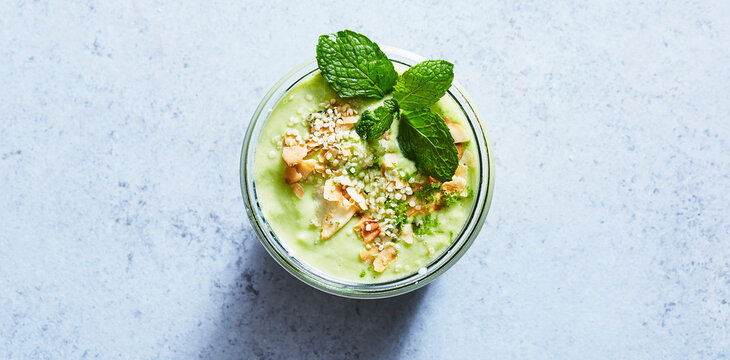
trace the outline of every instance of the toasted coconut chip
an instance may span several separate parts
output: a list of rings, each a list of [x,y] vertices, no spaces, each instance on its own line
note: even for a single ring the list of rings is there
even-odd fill
[[[356,183],[347,176],[343,175],[340,175],[333,178],[334,183],[335,182],[345,186],[354,186],[355,184]]]
[[[356,124],[359,119],[359,116],[355,115],[351,115],[353,116],[343,116],[342,119],[342,123],[336,125],[336,126],[338,130],[349,130]]]
[[[337,124],[336,127],[337,131],[348,131],[354,127],[354,124],[350,124],[342,123],[341,124]]]
[[[282,157],[288,166],[293,166],[297,164],[303,160],[307,156],[308,152],[306,146],[297,145],[292,146],[287,146],[283,148],[282,153]]]
[[[302,176],[297,170],[295,166],[290,166],[285,169],[284,179],[287,184],[291,184],[296,182],[300,180]]]
[[[366,223],[374,220],[373,218],[367,215],[361,215],[358,221],[353,227],[354,230],[359,231]]]
[[[464,152],[463,144],[462,143],[458,143],[455,145],[457,150],[458,156],[459,159],[461,160],[463,156]]]
[[[377,272],[382,273],[386,269],[389,264],[397,258],[397,250],[394,246],[390,245],[391,246],[386,246],[383,250],[379,252],[377,256],[373,262],[373,269]]]
[[[460,163],[466,165],[472,165],[473,163],[474,157],[472,152],[468,150],[464,150],[464,152],[461,158],[460,159]]]
[[[297,171],[301,174],[302,178],[306,179],[311,173],[314,169],[317,162],[315,159],[309,159],[305,160],[302,160],[300,163],[296,165]]]
[[[408,244],[412,244],[413,243],[414,235],[412,227],[412,224],[404,224],[400,235],[400,239],[404,241],[404,242]]]
[[[341,189],[332,179],[328,179],[325,183],[323,189],[323,195],[324,199],[330,201],[339,203],[343,201],[344,197]]]
[[[461,143],[469,141],[469,137],[464,127],[455,123],[449,122],[447,125],[453,138],[455,143]]]
[[[358,223],[352,228],[357,231],[360,236],[365,243],[371,243],[380,233],[380,227],[377,221],[366,215],[362,215]]]
[[[468,169],[465,165],[459,164],[461,165],[458,165],[456,170],[454,174],[454,177],[457,177],[466,178]]]
[[[350,197],[358,206],[363,211],[368,209],[367,202],[363,195],[359,194],[356,189],[352,187],[347,187],[346,190],[347,193]]]
[[[307,156],[311,155],[319,149],[322,146],[315,141],[311,140],[307,142],[306,145],[308,152],[307,151]]]
[[[442,188],[444,191],[448,191],[453,193],[462,194],[466,189],[467,183],[465,178],[461,177],[454,176],[452,180],[443,184]]]
[[[342,148],[341,152],[340,152],[339,156],[344,159],[348,159],[352,154],[352,150],[349,148]]]
[[[379,246],[373,246],[369,249],[363,249],[360,253],[360,258],[362,262],[368,265],[371,265],[376,257],[380,251],[378,247]]]
[[[364,243],[368,244],[373,242],[381,232],[380,228],[377,222],[375,222],[371,224],[371,231],[366,231],[364,228],[361,232],[361,235]]]
[[[444,119],[456,144],[466,142],[470,140],[467,132],[464,127],[451,121],[448,117],[444,117]]]
[[[359,116],[357,115],[353,115],[349,116],[343,116],[342,118],[343,124],[348,124],[353,125],[357,123],[359,119]]]
[[[325,165],[321,163],[317,162],[316,162],[314,166],[314,171],[318,173],[324,173],[326,170],[327,169]]]
[[[291,188],[297,198],[302,199],[302,198],[304,194],[304,190],[301,184],[297,183],[291,185]]]
[[[329,161],[337,157],[339,153],[339,150],[335,147],[328,147],[330,148],[326,148],[323,152],[324,159]]]
[[[442,187],[442,190],[460,194],[464,194],[466,190],[467,184],[466,178],[468,169],[465,165],[459,164],[457,168],[451,181],[445,182]]]
[[[285,135],[283,139],[283,146],[286,147],[290,146],[294,146],[298,145],[297,140],[296,142],[296,137],[292,135]]]
[[[322,241],[326,240],[332,236],[344,226],[350,220],[357,210],[357,207],[353,205],[347,206],[343,204],[338,204],[328,213],[323,217],[321,232],[321,239]]]

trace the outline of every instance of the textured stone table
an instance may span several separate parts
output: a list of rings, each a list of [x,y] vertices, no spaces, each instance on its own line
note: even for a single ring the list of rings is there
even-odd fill
[[[526,359],[717,359],[730,357],[730,4],[724,1],[676,1],[638,4],[562,2],[491,4],[420,1],[406,5],[377,1],[365,6],[318,2],[278,5],[256,2],[49,1],[11,0],[0,5],[0,359],[360,358],[365,359],[521,358]],[[248,118],[265,92],[286,70],[313,54],[317,36],[347,27],[366,33],[376,41],[455,62],[457,77],[474,96],[487,120],[496,153],[496,187],[491,213],[478,241],[458,264],[434,283],[415,293],[382,301],[353,301],[326,295],[297,282],[270,259],[253,234],[243,208],[238,183],[239,149]]]

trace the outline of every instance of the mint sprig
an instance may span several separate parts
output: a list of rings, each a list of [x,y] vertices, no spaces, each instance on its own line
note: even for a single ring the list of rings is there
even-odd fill
[[[316,48],[318,65],[324,78],[340,97],[347,98],[358,96],[373,98],[381,98],[391,91],[398,77],[392,63],[376,44],[363,35],[349,30],[345,30],[332,34],[320,36],[318,44]]]
[[[450,181],[458,165],[458,153],[449,129],[444,120],[438,115],[427,109],[442,98],[453,82],[453,64],[442,60],[428,60],[411,67],[399,78],[392,63],[376,44],[363,35],[349,30],[345,30],[332,34],[320,36],[317,48],[317,61],[322,75],[336,93],[342,98],[357,97],[382,98],[393,91],[393,99],[389,99],[373,111],[368,110],[364,111],[354,129],[362,139],[374,140],[382,136],[390,127],[394,119],[400,117],[397,141],[404,155],[415,163],[419,172],[441,181]]]
[[[440,181],[450,181],[458,165],[458,153],[452,136],[444,120],[438,115],[427,109],[443,97],[453,81],[453,64],[442,60],[426,60],[406,70],[396,83],[393,95],[401,109],[413,111],[403,113],[399,124],[398,143],[405,156],[414,162],[419,171]]]
[[[446,123],[438,114],[426,109],[423,109],[411,112],[402,112],[399,125],[397,140],[403,154],[414,162],[419,171],[440,181],[450,181],[458,165],[458,152],[455,146],[453,138]]]
[[[357,133],[362,139],[369,140],[374,140],[380,138],[390,127],[394,119],[398,116],[399,110],[398,104],[393,99],[388,99],[384,101],[383,105],[377,108],[373,111],[369,110],[365,110],[356,124],[355,129]]]
[[[443,60],[426,60],[410,68],[402,74],[395,86],[393,96],[398,102],[401,108],[405,110],[414,110],[422,108],[426,108],[437,102],[446,92],[451,87],[451,83],[453,79],[453,64]]]

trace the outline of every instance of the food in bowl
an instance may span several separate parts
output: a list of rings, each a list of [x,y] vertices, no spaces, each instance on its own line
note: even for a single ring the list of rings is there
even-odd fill
[[[474,138],[463,112],[455,100],[444,95],[451,85],[454,65],[442,60],[428,60],[411,67],[396,66],[384,55],[378,46],[363,35],[346,30],[336,34],[321,36],[317,48],[317,61],[320,70],[302,79],[289,89],[270,113],[255,146],[254,177],[258,201],[265,219],[278,238],[293,256],[315,269],[335,278],[358,283],[375,283],[398,279],[426,270],[425,266],[446,251],[469,219],[475,201],[474,190],[478,184],[479,164],[475,156]]]

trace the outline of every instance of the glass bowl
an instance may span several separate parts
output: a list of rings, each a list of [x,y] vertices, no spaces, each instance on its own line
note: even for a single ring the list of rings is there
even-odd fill
[[[494,178],[494,163],[492,149],[486,127],[475,105],[459,83],[454,81],[446,96],[452,97],[462,110],[473,134],[481,181],[475,193],[475,199],[470,216],[453,243],[437,257],[425,265],[427,272],[418,271],[395,280],[377,283],[359,283],[340,279],[322,272],[299,260],[288,252],[287,248],[279,239],[265,219],[258,200],[253,172],[255,168],[255,153],[261,131],[269,116],[270,112],[293,86],[319,70],[315,58],[311,58],[295,67],[281,78],[266,94],[256,109],[248,126],[243,143],[240,161],[240,183],[243,200],[253,228],[266,250],[284,269],[305,283],[325,292],[349,298],[371,299],[395,296],[415,290],[429,283],[442,274],[460,259],[477,237],[486,218],[493,194]],[[412,66],[427,59],[412,53],[393,47],[382,46],[381,50],[397,65]]]

